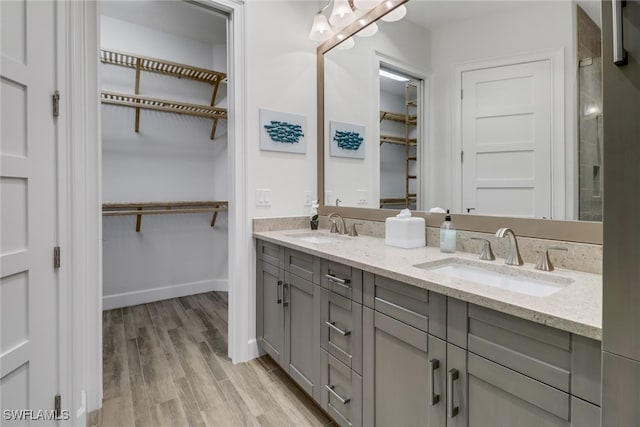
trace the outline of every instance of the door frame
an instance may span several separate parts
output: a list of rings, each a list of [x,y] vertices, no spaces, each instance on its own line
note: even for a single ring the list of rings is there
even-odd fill
[[[68,254],[69,291],[60,295],[65,304],[63,313],[69,313],[60,325],[68,329],[61,344],[64,358],[61,362],[64,394],[71,397],[62,403],[71,410],[71,425],[85,425],[87,417],[94,416],[102,403],[102,243],[100,93],[99,45],[100,19],[99,0],[83,1],[62,1],[58,11],[60,40],[59,47],[65,63],[58,76],[66,83],[61,86],[62,111],[68,118],[65,124],[66,151],[59,155],[65,159],[61,190],[61,221],[68,225],[63,252]],[[250,348],[250,290],[249,272],[246,266],[251,258],[252,242],[247,206],[247,195],[245,125],[246,120],[244,6],[241,0],[184,0],[228,15],[227,35],[228,39],[229,94],[228,151],[229,174],[228,195],[231,202],[229,208],[229,357],[236,363],[248,360],[255,355]]]
[[[429,171],[429,165],[428,160],[431,137],[430,119],[431,115],[431,100],[430,95],[431,83],[429,73],[411,64],[395,58],[375,49],[372,54],[373,69],[372,88],[373,97],[372,110],[372,117],[376,118],[374,123],[372,135],[373,139],[379,141],[380,137],[380,122],[379,118],[380,106],[380,76],[378,72],[382,65],[408,75],[421,81],[418,91],[419,98],[417,113],[420,119],[417,126],[418,143],[416,155],[419,160],[417,169],[418,179],[416,185],[416,192],[418,196],[416,210],[424,210],[429,205],[429,197],[428,185],[425,180]],[[380,200],[380,149],[375,151],[374,165],[372,178],[377,190],[370,196],[377,199],[377,205]]]
[[[511,65],[548,60],[551,66],[550,74],[551,90],[551,162],[551,210],[553,219],[565,219],[566,211],[566,206],[572,206],[570,198],[571,191],[567,191],[567,177],[569,170],[573,170],[566,161],[567,142],[574,136],[573,128],[565,130],[565,109],[568,108],[567,114],[572,114],[574,108],[565,101],[565,79],[564,48],[543,50],[521,55],[484,59],[467,62],[456,66],[454,70],[454,90],[452,96],[454,100],[453,105],[454,111],[452,148],[450,153],[453,212],[463,213],[462,198],[462,165],[460,159],[460,155],[462,148],[462,100],[460,95],[462,90],[462,74],[466,72]]]

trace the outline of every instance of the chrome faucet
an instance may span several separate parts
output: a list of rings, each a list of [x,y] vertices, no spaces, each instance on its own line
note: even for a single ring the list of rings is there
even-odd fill
[[[509,237],[509,253],[506,259],[505,264],[510,265],[523,265],[524,263],[520,255],[516,237],[514,232],[509,228],[499,228],[496,233],[496,237]]]
[[[346,234],[348,233],[347,230],[346,224],[343,218],[340,214],[333,212],[335,213],[331,213],[327,216],[332,223],[330,231],[331,233]],[[339,226],[335,220],[334,221],[333,217],[337,217],[339,218],[341,222],[341,226]]]

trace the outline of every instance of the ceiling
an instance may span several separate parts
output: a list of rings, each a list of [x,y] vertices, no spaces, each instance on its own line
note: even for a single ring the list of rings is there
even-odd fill
[[[495,1],[479,0],[411,0],[407,3],[408,13],[405,19],[427,29],[429,29],[452,22],[465,20],[473,17],[485,15],[501,11],[511,10],[530,7],[541,1],[567,1],[565,0],[540,0],[536,1],[522,0],[499,0]],[[600,24],[600,4],[598,0],[576,0],[580,5],[596,24]]]
[[[102,15],[144,26],[179,36],[214,44],[226,44],[226,19],[223,15],[208,9],[177,0],[104,0],[100,2]]]

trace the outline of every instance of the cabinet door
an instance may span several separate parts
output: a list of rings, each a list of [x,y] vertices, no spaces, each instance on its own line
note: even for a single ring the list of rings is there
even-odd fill
[[[422,331],[369,308],[363,308],[364,350],[365,357],[363,369],[363,425],[372,426],[414,427],[423,426],[445,426],[445,401],[444,374],[446,370],[444,342]]]
[[[319,383],[320,372],[320,288],[309,281],[288,273],[285,276],[284,299],[283,303],[285,315],[285,351],[284,355],[285,369],[294,380],[319,403],[320,399]]]
[[[530,427],[567,427],[571,425],[570,406],[571,395],[469,352],[467,358],[467,381],[468,393],[467,398],[468,406],[467,418],[469,427],[484,427],[507,426]],[[452,363],[447,366],[451,369]]]
[[[257,267],[257,306],[258,310],[257,317],[257,331],[262,345],[262,349],[274,359],[280,365],[284,366],[283,350],[284,346],[284,327],[283,300],[283,271],[277,268],[275,265],[258,260]]]

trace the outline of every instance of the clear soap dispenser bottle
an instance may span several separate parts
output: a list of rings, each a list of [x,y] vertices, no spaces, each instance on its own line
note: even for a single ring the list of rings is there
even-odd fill
[[[440,230],[440,248],[441,252],[446,253],[455,253],[456,249],[456,229],[451,221],[451,217],[448,209],[445,220],[442,224]]]

